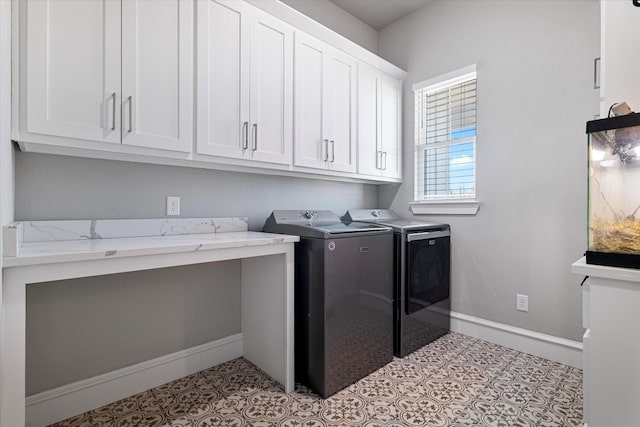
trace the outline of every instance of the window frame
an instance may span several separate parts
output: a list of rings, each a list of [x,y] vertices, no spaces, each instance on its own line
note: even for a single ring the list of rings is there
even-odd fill
[[[413,200],[409,204],[413,214],[441,214],[474,215],[479,211],[479,202],[477,198],[477,133],[472,137],[457,139],[450,139],[445,142],[441,142],[429,144],[419,144],[417,123],[416,122],[418,112],[417,109],[414,113],[414,167]],[[473,196],[456,198],[448,196],[443,197],[425,198],[419,194],[419,182],[424,182],[426,174],[419,169],[419,161],[418,154],[423,155],[426,145],[430,148],[448,147],[473,142],[473,148],[474,192]],[[475,79],[477,84],[477,74],[476,63],[445,74],[416,83],[412,87],[414,94],[414,102],[418,91],[427,88],[431,92],[451,87],[469,80]],[[478,102],[476,97],[476,110]],[[477,128],[477,115],[476,117],[476,130]]]

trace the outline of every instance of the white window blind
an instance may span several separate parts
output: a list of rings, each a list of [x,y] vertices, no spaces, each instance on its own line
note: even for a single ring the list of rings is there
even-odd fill
[[[452,78],[450,73],[445,79],[435,79],[414,86],[415,102],[415,201],[455,200],[460,199],[475,199],[476,185],[476,76],[474,65],[471,73],[467,67]]]

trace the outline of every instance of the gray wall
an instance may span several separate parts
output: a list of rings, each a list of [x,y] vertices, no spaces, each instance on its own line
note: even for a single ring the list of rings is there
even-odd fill
[[[181,217],[213,217],[248,216],[250,229],[260,231],[267,216],[275,209],[330,209],[339,214],[354,206],[371,207],[377,203],[376,185],[349,183],[300,178],[274,176],[126,162],[122,162],[18,152],[16,156],[16,216],[17,220],[80,219],[155,218],[165,217],[166,195],[181,196]]]
[[[478,79],[477,184],[477,196],[482,205],[477,216],[423,216],[419,218],[451,223],[453,236],[452,306],[455,311],[544,333],[576,340],[582,339],[580,278],[570,273],[570,264],[582,256],[586,246],[586,151],[585,122],[598,113],[598,93],[593,88],[592,65],[599,52],[599,6],[597,1],[445,1],[439,0],[380,31],[378,54],[408,71],[404,93],[404,170],[410,172],[413,164],[413,122],[414,114],[412,84],[476,62]],[[380,187],[379,202],[391,202],[392,208],[409,217],[408,203],[413,199],[413,173],[405,173],[403,184],[398,187]],[[529,294],[529,313],[515,311],[516,293]]]

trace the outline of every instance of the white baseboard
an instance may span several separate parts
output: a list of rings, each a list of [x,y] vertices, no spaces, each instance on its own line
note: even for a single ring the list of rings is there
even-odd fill
[[[557,362],[570,366],[582,369],[582,343],[500,323],[456,312],[451,312],[451,330],[457,332],[480,339]]]
[[[163,384],[242,356],[243,352],[243,341],[242,334],[237,334],[225,338],[163,356],[134,365],[27,397],[26,402],[26,426],[31,427],[42,427],[88,411]]]

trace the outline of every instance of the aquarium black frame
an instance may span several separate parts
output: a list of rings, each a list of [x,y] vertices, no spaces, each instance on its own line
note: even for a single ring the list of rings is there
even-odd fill
[[[610,253],[587,250],[585,254],[586,256],[586,263],[589,264],[616,267],[640,269],[640,255],[616,253]]]
[[[629,127],[640,126],[640,113],[631,113],[626,115],[589,121],[586,124],[586,132],[587,134]]]

